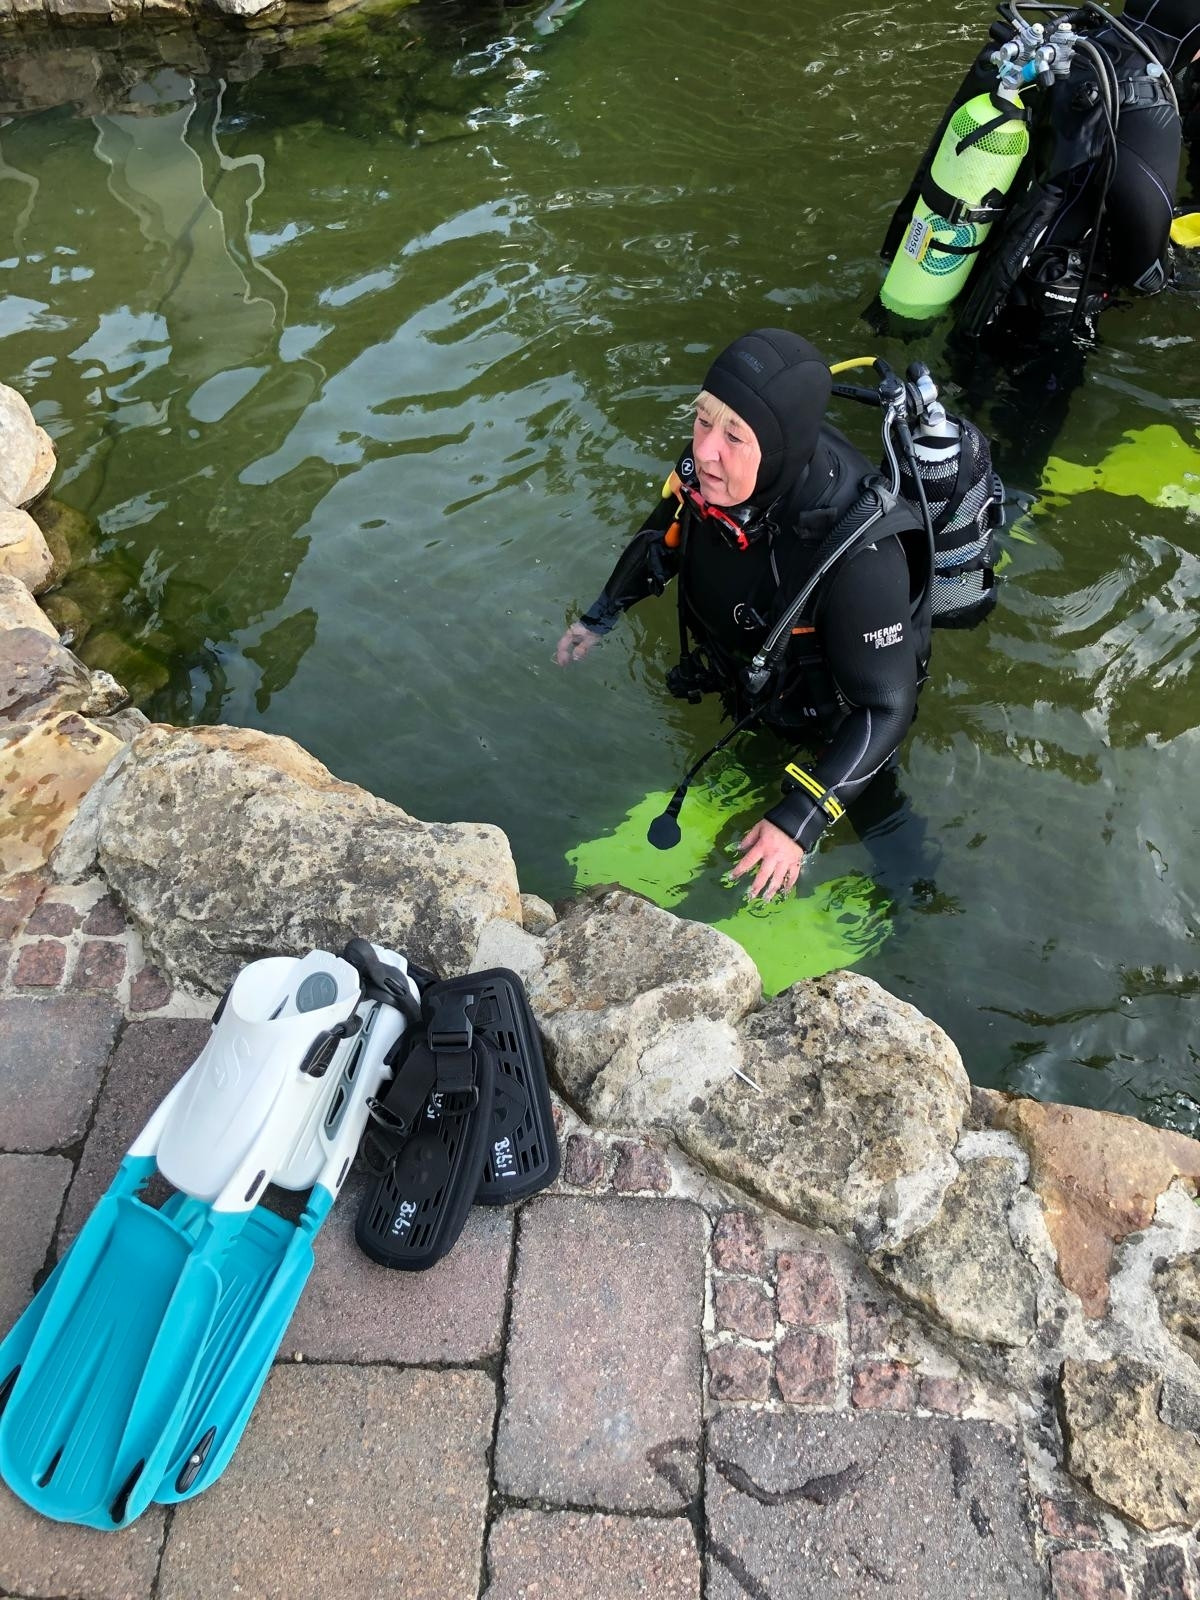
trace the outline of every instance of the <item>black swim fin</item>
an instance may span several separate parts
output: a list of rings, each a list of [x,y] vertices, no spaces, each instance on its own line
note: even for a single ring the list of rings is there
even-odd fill
[[[428,1027],[411,1030],[414,1041],[394,1064],[393,1082],[371,1104],[372,1122],[363,1143],[363,1155],[378,1175],[364,1196],[356,1218],[355,1238],[365,1253],[379,1264],[404,1270],[424,1270],[439,1261],[456,1243],[473,1202],[490,1145],[496,1075],[496,1054],[481,1032],[476,1031],[469,1015],[477,993],[462,982],[430,985],[421,1000]]]
[[[550,1185],[559,1174],[560,1156],[540,1036],[521,979],[510,970],[500,968],[469,974],[455,983],[473,986],[478,996],[472,1013],[475,1028],[482,1033],[495,1052],[497,1070],[490,1146],[476,1198],[479,1204],[498,1205],[522,1200]]]

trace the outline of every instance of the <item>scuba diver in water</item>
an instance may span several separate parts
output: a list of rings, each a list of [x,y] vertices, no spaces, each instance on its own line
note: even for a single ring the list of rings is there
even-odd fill
[[[891,490],[857,449],[824,419],[834,385],[830,367],[808,341],[786,330],[766,328],[739,337],[712,362],[694,406],[693,436],[667,480],[659,504],[622,554],[597,600],[562,634],[555,655],[560,666],[582,659],[630,607],[676,579],[681,657],[667,679],[672,694],[696,702],[707,692],[719,692],[735,725],[709,756],[740,731],[757,723],[816,752],[814,760],[786,765],[782,798],[742,837],[734,878],[753,873],[748,895],[768,900],[795,887],[807,851],[893,761],[913,720],[929,661],[932,614],[939,607],[930,516],[897,492],[903,476],[894,453]],[[931,469],[930,500],[943,488],[942,511],[953,496],[945,475],[962,490],[944,524],[959,517],[950,540],[960,561],[971,538],[974,558],[956,569],[954,580],[980,615],[993,604],[990,510],[996,493],[985,440],[970,428],[967,450],[955,445],[953,466]],[[708,756],[697,762],[648,836],[662,849],[679,841],[677,817],[687,786]],[[912,389],[892,379],[897,407]],[[838,390],[880,404],[875,392]],[[934,424],[946,429],[940,407]]]
[[[1129,0],[1121,20],[1090,0],[1074,12],[1009,0],[986,45],[952,100],[887,233],[881,253],[893,265],[880,297],[884,306],[906,316],[937,315],[968,285],[954,316],[956,335],[971,341],[995,327],[1006,340],[1062,347],[1079,335],[1093,335],[1095,317],[1120,290],[1149,296],[1165,288],[1170,276],[1170,238],[1184,129],[1172,74],[1182,74],[1200,51],[1200,0]],[[1027,11],[1047,16],[1046,24],[1030,24]],[[1021,98],[1033,86],[1029,105]]]

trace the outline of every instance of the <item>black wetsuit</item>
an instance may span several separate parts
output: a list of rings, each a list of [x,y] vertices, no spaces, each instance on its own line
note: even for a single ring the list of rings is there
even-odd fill
[[[813,554],[860,494],[864,479],[874,474],[868,462],[839,432],[825,424],[803,478],[769,508],[763,532],[744,551],[734,548],[714,524],[685,506],[680,520],[681,542],[672,549],[664,538],[680,507],[674,495],[665,497],[619,559],[601,595],[580,620],[597,632],[607,632],[626,609],[678,577],[682,619],[701,652],[676,691],[686,694],[688,687],[720,691],[735,718],[758,706],[765,725],[818,753],[806,768],[825,792],[843,805],[859,795],[896,752],[915,715],[918,691],[929,657],[928,617],[913,614],[914,587],[901,532],[852,552],[822,580],[801,621],[805,631],[794,635],[777,682],[756,703],[743,687],[742,670],[813,571]],[[766,816],[807,850],[830,821],[827,810],[796,786]],[[911,513],[911,530],[923,540],[918,516]]]
[[[1156,293],[1166,282],[1169,235],[1182,145],[1181,120],[1168,98],[1163,81],[1148,76],[1146,57],[1112,29],[1104,26],[1090,37],[1111,61],[1122,98],[1116,130],[1115,163],[1107,190],[1097,265],[1109,285]],[[1064,204],[1047,230],[1039,250],[1082,249],[1095,220],[1098,202],[1097,187],[1105,181],[1110,158],[1106,149],[1093,154],[1077,168],[1061,173],[1061,140],[1069,144],[1082,117],[1092,114],[1079,100],[1095,77],[1091,64],[1079,60],[1068,79],[1049,90],[1051,106],[1041,151],[1035,154],[1043,171],[1052,174],[1057,163],[1065,194]]]

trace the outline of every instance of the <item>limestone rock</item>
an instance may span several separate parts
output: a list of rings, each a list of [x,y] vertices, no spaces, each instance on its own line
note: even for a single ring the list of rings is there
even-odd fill
[[[520,923],[519,890],[508,842],[497,827],[472,824],[426,824],[349,783],[342,782],[292,741],[252,730],[224,727],[176,730],[154,725],[138,738],[91,808],[100,864],[111,886],[145,931],[155,957],[180,980],[219,991],[246,960],[267,952],[300,953],[315,947],[337,950],[353,934],[376,940],[449,974],[466,970],[484,926],[497,917]]]
[[[26,585],[16,578],[0,572],[0,630],[17,629],[35,629],[57,642],[58,631],[53,623],[34,599]]]
[[[34,594],[41,592],[55,579],[55,564],[44,536],[34,520],[28,513],[0,500],[0,572],[19,580]]]
[[[82,708],[91,691],[91,677],[80,662],[54,638],[36,628],[20,627],[0,632],[0,726],[21,722],[32,723],[57,714]]]
[[[949,1159],[969,1106],[969,1084],[956,1048],[937,1025],[860,974],[841,971],[791,987],[748,1018],[737,1029],[742,1069],[763,1091],[760,1097],[733,1077],[675,1128],[680,1145],[720,1177],[744,1188],[801,1221],[860,1235],[870,1246],[879,1239],[882,1209],[903,1183],[921,1174],[941,1172],[943,1187],[956,1170]]]
[[[529,893],[521,894],[522,922],[526,931],[534,935],[543,935],[554,925],[558,918],[552,906],[539,896]]]
[[[88,696],[82,708],[85,714],[94,717],[108,716],[128,703],[130,697],[127,690],[108,672],[100,670],[91,673]]]
[[[90,631],[90,620],[76,601],[59,589],[44,596],[43,611],[63,644],[73,648],[81,644]]]
[[[1152,1285],[1163,1323],[1191,1359],[1200,1365],[1200,1254],[1191,1254],[1165,1264],[1154,1273]]]
[[[17,505],[24,490],[34,473],[39,451],[38,426],[26,401],[14,390],[0,383],[0,499],[12,506]]]
[[[28,506],[45,492],[54,474],[57,462],[53,440],[39,425],[36,429],[36,456],[31,474],[15,503],[22,507]]]
[[[935,1220],[893,1252],[881,1252],[871,1263],[904,1294],[938,1319],[955,1335],[996,1345],[1025,1346],[1035,1331],[1037,1274],[1013,1242],[1008,1225],[1009,1209],[1022,1183],[1013,1162],[993,1156],[969,1161],[944,1196],[942,1208]]]
[[[93,718],[97,725],[108,730],[124,744],[130,743],[152,724],[144,713],[132,706],[125,705],[111,714],[98,715]]]
[[[503,919],[496,919],[483,929],[470,966],[473,971],[497,967],[514,971],[525,984],[543,964],[544,952],[542,941],[518,925]]]
[[[92,520],[84,513],[53,497],[44,497],[32,508],[31,513],[44,535],[53,555],[58,571],[64,572],[83,563],[94,550],[97,539],[97,530]]]
[[[286,8],[286,0],[210,0],[215,9],[224,15],[238,20],[248,27],[265,26],[283,18]]]
[[[1125,1116],[1021,1099],[1000,1110],[999,1123],[1015,1134],[1030,1155],[1032,1183],[1044,1205],[1048,1230],[1057,1251],[1060,1275],[1064,1285],[1078,1295],[1087,1316],[1102,1317],[1107,1308],[1114,1243],[1149,1226],[1159,1197],[1177,1177],[1200,1180],[1200,1144],[1184,1135],[1150,1127]]]
[[[120,740],[75,712],[68,712],[58,717],[31,725],[14,724],[0,739],[0,876],[37,869],[46,863],[75,815],[84,796],[121,748]]]
[[[1168,1426],[1158,1417],[1162,1380],[1152,1368],[1119,1358],[1104,1363],[1065,1361],[1060,1380],[1059,1400],[1066,1446],[1066,1467],[1100,1498],[1148,1531],[1195,1524],[1200,1517],[1200,1437]]]
[[[670,1106],[658,1115],[641,1092],[642,1057],[672,1026],[707,1021],[728,1024],[744,1015],[761,997],[761,985],[754,962],[729,938],[705,925],[680,919],[637,896],[618,890],[579,901],[545,936],[545,967],[531,980],[530,997],[545,1033],[552,1064],[564,1091],[600,1122],[624,1124],[638,1116],[669,1127],[674,1119]]]

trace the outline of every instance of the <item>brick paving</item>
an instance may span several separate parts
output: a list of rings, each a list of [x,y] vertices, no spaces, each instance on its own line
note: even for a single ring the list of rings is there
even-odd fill
[[[1200,1600],[1195,1538],[1130,1541],[1118,1520],[1036,1453],[1027,1462],[1012,1402],[957,1365],[840,1244],[727,1201],[681,1159],[644,1140],[603,1136],[557,1106],[564,1169],[554,1190],[514,1210],[477,1208],[453,1253],[427,1275],[389,1274],[352,1246],[356,1177],[318,1240],[313,1275],[243,1442],[222,1479],[192,1503],[152,1510],[118,1535],[44,1522],[0,1488],[0,1594],[26,1600],[181,1600],[220,1595],[298,1599],[338,1592],[400,1600],[745,1600],[927,1596],[1069,1600]],[[172,990],[99,882],[64,886],[32,873],[0,884],[0,1231],[0,1321],[6,1326],[73,1236],[146,1116],[202,1045],[213,1000]]]

